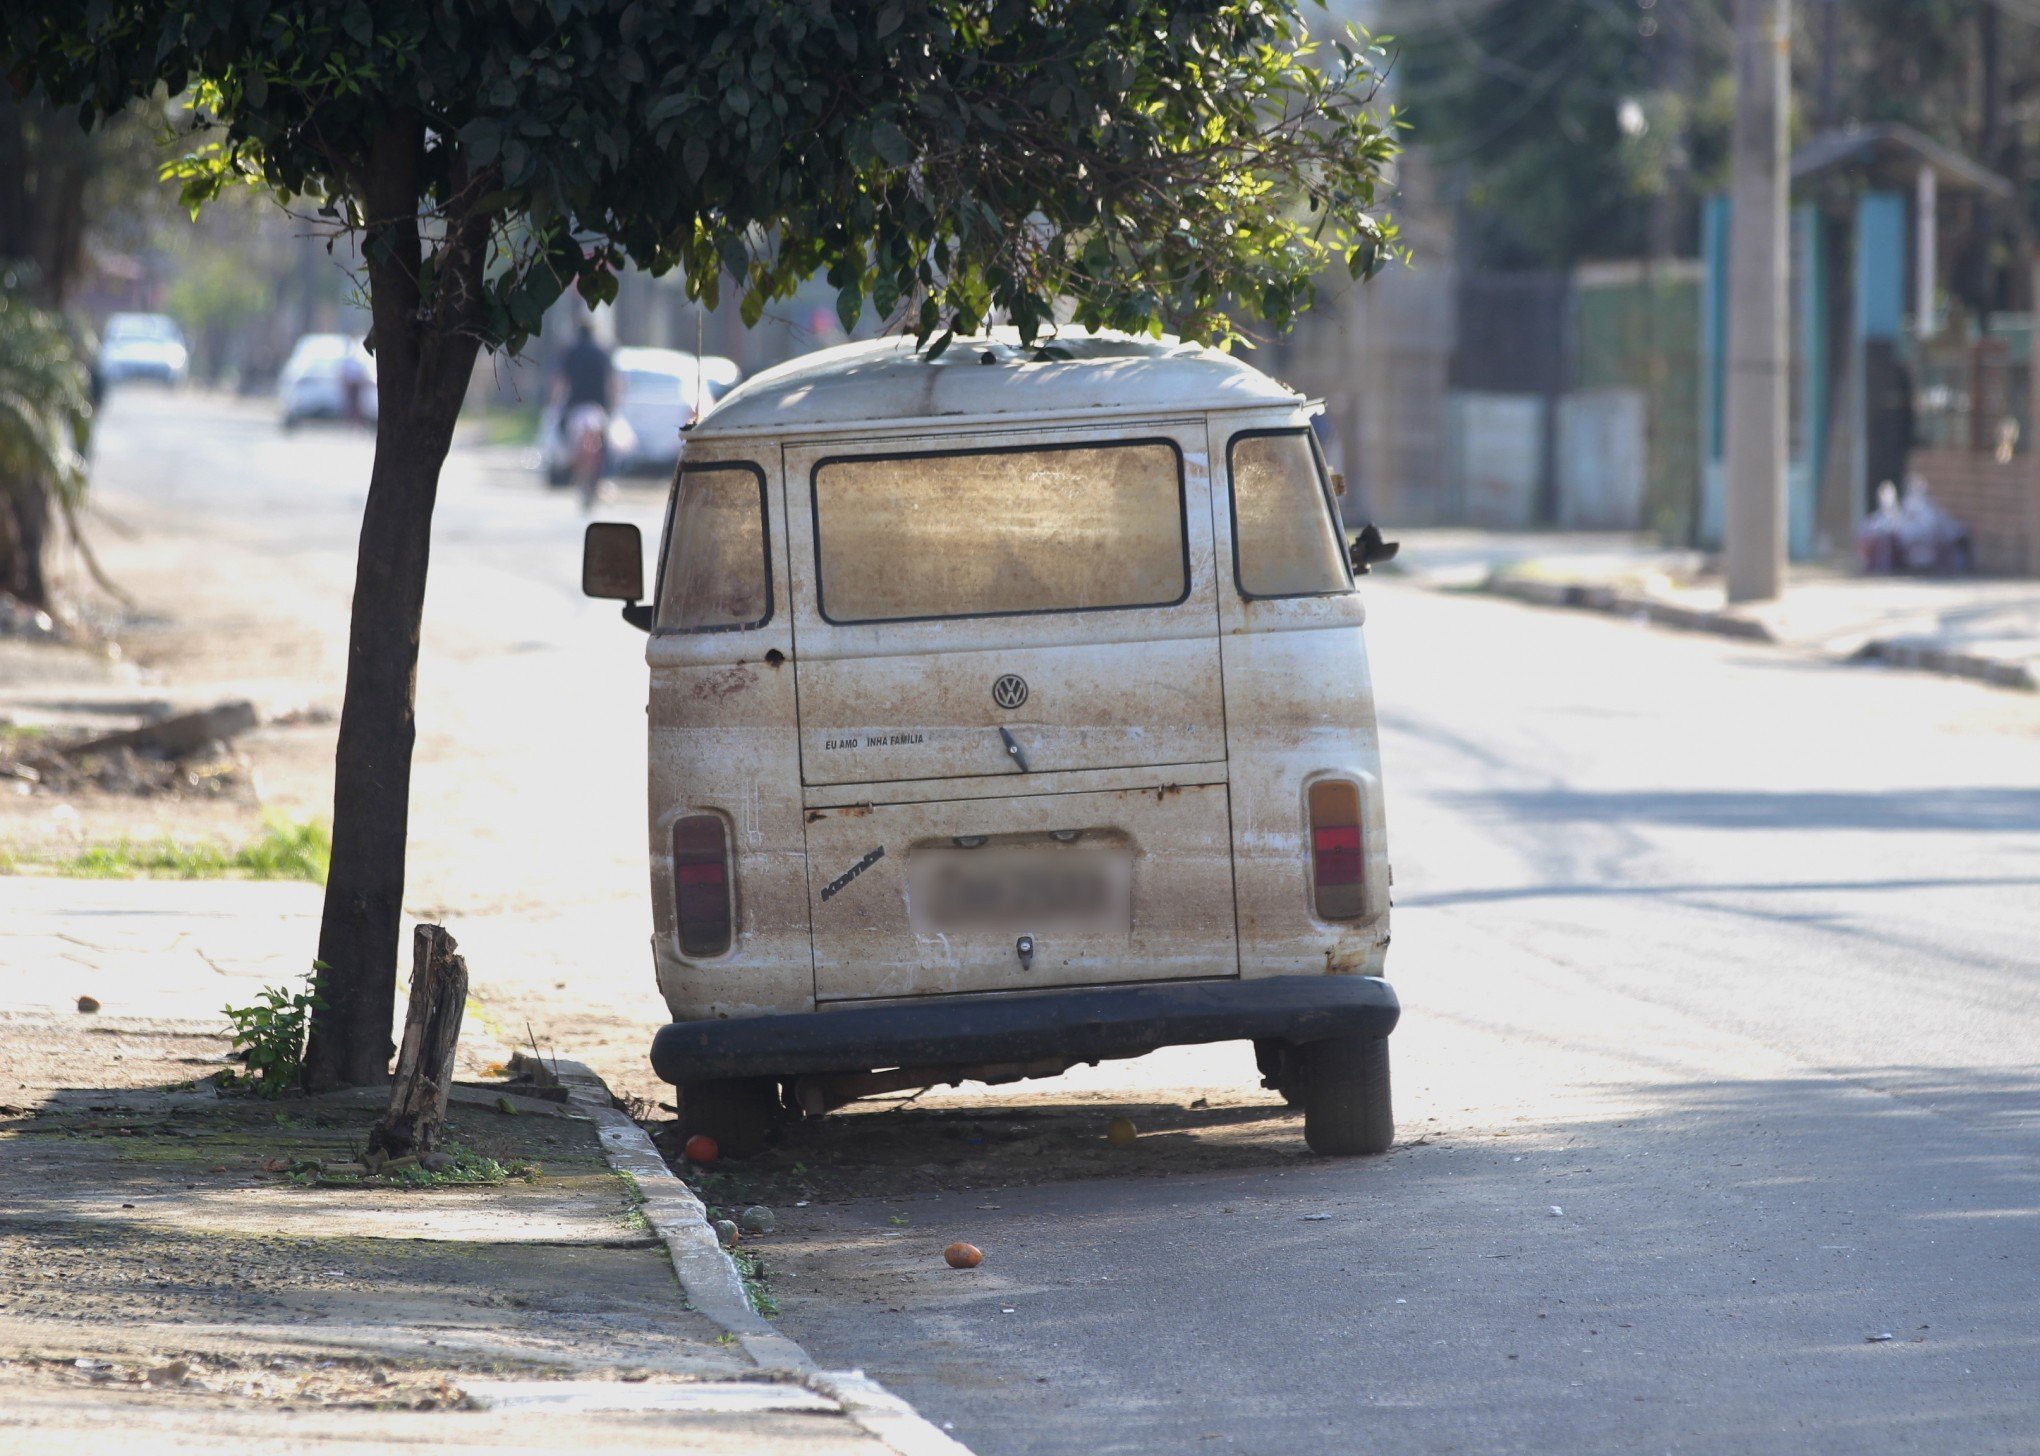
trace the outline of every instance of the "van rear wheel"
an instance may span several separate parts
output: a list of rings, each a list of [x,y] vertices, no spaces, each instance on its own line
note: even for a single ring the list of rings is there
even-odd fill
[[[688,1082],[679,1086],[678,1105],[682,1139],[703,1133],[717,1141],[720,1152],[740,1158],[762,1151],[779,1121],[779,1096],[777,1082],[769,1077]]]
[[[1380,1037],[1348,1036],[1309,1042],[1297,1049],[1307,1145],[1315,1153],[1332,1156],[1377,1155],[1389,1149],[1394,1135],[1387,1039]]]

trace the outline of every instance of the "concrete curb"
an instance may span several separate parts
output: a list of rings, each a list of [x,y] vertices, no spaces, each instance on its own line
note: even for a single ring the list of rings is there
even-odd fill
[[[970,1456],[968,1449],[932,1425],[906,1402],[859,1371],[822,1371],[797,1343],[775,1329],[752,1308],[735,1265],[710,1228],[705,1207],[690,1188],[672,1172],[642,1126],[617,1109],[608,1085],[585,1063],[547,1057],[543,1065],[568,1090],[570,1107],[593,1121],[610,1167],[633,1180],[643,1199],[642,1213],[666,1246],[688,1304],[725,1329],[762,1370],[783,1372],[799,1385],[835,1402],[854,1424],[901,1456]]]
[[[814,1373],[806,1381],[808,1388],[832,1400],[864,1430],[903,1456],[971,1456],[966,1447],[935,1427],[899,1397],[859,1371]]]
[[[1723,610],[1690,608],[1606,586],[1518,577],[1499,571],[1489,574],[1480,591],[1533,605],[1595,611],[1611,615],[1645,619],[1657,625],[1782,646],[1774,632],[1764,622]],[[2033,669],[2023,662],[1955,651],[1904,639],[1879,639],[1866,642],[1852,653],[1827,660],[1844,663],[1881,662],[1891,666],[1966,679],[2013,690],[2040,691]]]
[[[1750,641],[1776,643],[1776,639],[1770,628],[1760,621],[1724,611],[1690,608],[1602,585],[1558,582],[1517,577],[1496,571],[1485,580],[1481,591],[1536,605],[1597,611],[1612,615],[1646,619],[1657,625]]]
[[[1953,651],[1903,639],[1878,639],[1866,643],[1847,660],[1881,662],[1891,666],[1963,678],[2016,690],[2040,691],[2040,682],[2025,663]]]

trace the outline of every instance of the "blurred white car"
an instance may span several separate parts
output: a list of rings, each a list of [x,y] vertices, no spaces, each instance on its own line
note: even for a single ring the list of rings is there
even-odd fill
[[[359,382],[361,418],[373,421],[378,411],[375,360],[358,337],[336,333],[301,335],[279,375],[279,394],[282,404],[284,428],[289,429],[307,418],[340,419],[347,415],[347,380],[350,370]]]
[[[705,356],[699,361],[707,384],[717,398],[734,388],[743,379],[743,371],[735,361],[721,356]]]
[[[178,323],[166,315],[146,313],[115,313],[107,320],[99,356],[100,375],[107,385],[141,377],[172,386],[182,384],[188,371],[189,353]]]
[[[731,360],[713,356],[697,361],[696,356],[679,350],[627,347],[614,350],[611,362],[617,376],[618,402],[609,424],[609,469],[615,473],[669,473],[678,461],[681,430],[694,419],[697,405],[704,412],[741,380],[742,370]],[[571,446],[561,438],[561,410],[549,402],[541,417],[539,432],[540,462],[551,485],[566,485],[570,474]]]

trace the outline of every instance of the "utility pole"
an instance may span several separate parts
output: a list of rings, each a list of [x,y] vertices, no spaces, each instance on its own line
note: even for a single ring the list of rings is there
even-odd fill
[[[1785,127],[1789,95],[1789,0],[1736,0],[1736,115],[1733,127],[1725,430],[1725,572],[1729,602],[1770,600],[1782,589],[1786,552],[1785,474],[1788,449],[1789,296],[1788,291],[1788,177]]]

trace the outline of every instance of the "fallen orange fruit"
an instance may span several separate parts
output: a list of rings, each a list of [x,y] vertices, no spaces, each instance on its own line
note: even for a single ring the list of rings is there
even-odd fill
[[[944,1259],[950,1267],[960,1269],[975,1268],[982,1262],[983,1254],[976,1246],[964,1242],[956,1242],[947,1247],[944,1252]]]
[[[1132,1121],[1124,1116],[1115,1119],[1108,1125],[1107,1136],[1108,1140],[1114,1147],[1126,1147],[1132,1145],[1137,1137],[1137,1131]]]
[[[698,1164],[712,1164],[719,1156],[719,1146],[715,1139],[706,1134],[697,1133],[687,1139],[683,1147],[683,1154],[691,1162]]]

